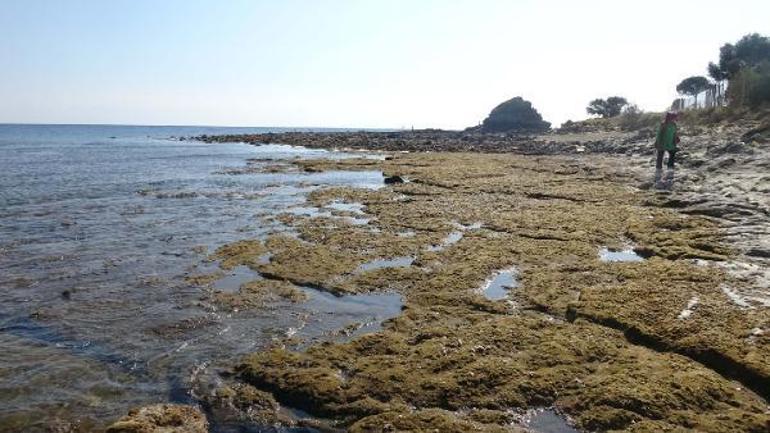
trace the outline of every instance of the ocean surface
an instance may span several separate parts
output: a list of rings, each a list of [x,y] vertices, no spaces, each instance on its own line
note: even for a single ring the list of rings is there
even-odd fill
[[[54,125],[0,125],[0,420],[0,431],[88,431],[102,427],[136,406],[160,402],[193,403],[220,383],[220,372],[244,354],[266,347],[273,340],[294,334],[309,341],[332,338],[335,331],[353,323],[375,324],[399,313],[400,299],[395,295],[334,296],[304,288],[311,300],[298,304],[276,302],[259,309],[226,313],[206,301],[205,289],[188,283],[186,277],[217,269],[208,257],[219,246],[239,239],[256,238],[291,230],[268,217],[297,208],[304,213],[306,193],[329,184],[374,188],[382,187],[382,172],[260,173],[238,171],[252,159],[252,166],[294,158],[379,157],[372,154],[333,152],[278,145],[210,144],[178,138],[200,135],[282,131],[268,128],[164,127]],[[242,268],[216,284],[222,290],[236,290],[239,284],[257,276]],[[273,427],[233,425],[212,420],[212,431],[275,431]]]

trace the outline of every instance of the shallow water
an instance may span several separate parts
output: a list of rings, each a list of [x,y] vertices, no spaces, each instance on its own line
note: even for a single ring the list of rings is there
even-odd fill
[[[259,274],[245,266],[240,265],[228,271],[225,276],[215,281],[212,286],[212,289],[216,291],[227,292],[233,293],[238,291],[240,287],[244,284],[259,278]]]
[[[515,269],[510,269],[497,272],[482,286],[482,292],[486,298],[495,301],[504,299],[508,297],[511,288],[515,288],[518,284],[516,277],[516,273]]]
[[[358,335],[379,330],[383,321],[398,316],[403,306],[403,301],[400,295],[392,293],[374,293],[338,296],[303,286],[302,290],[308,295],[309,300],[303,304],[301,308],[312,313],[308,318],[308,322],[304,326],[297,330],[296,335],[304,339],[307,343],[327,340],[344,341]]]
[[[364,213],[363,209],[364,205],[360,203],[348,203],[339,201],[335,201],[324,206],[326,207],[335,210],[349,212],[359,215],[363,215]]]
[[[0,299],[0,430],[46,431],[48,425],[100,426],[124,414],[129,407],[156,402],[188,401],[195,376],[220,362],[230,361],[290,334],[310,339],[339,338],[373,329],[400,310],[400,297],[391,294],[336,298],[320,292],[311,293],[307,304],[275,303],[261,309],[226,314],[204,301],[204,289],[186,284],[185,277],[212,267],[204,258],[216,248],[234,240],[264,236],[288,229],[269,217],[305,203],[305,194],[322,185],[348,185],[378,189],[383,185],[381,172],[270,173],[224,174],[254,158],[264,165],[275,159],[304,158],[342,158],[359,155],[274,145],[218,144],[170,140],[170,136],[265,131],[260,129],[92,126],[56,126],[0,125],[0,287],[3,295]],[[238,267],[213,286],[218,290],[234,291],[254,275]]]
[[[463,237],[463,233],[459,231],[455,231],[450,233],[447,237],[443,239],[441,243],[437,245],[433,245],[428,248],[428,251],[437,252],[442,251],[448,247],[460,241]]]
[[[552,409],[536,409],[527,414],[522,422],[523,426],[534,433],[578,433],[580,431],[569,425],[564,416]]]
[[[634,249],[628,248],[621,250],[610,250],[606,247],[600,248],[599,255],[601,261],[608,262],[637,262],[642,261],[645,259],[633,250]]]
[[[406,267],[410,266],[414,262],[415,258],[410,256],[399,257],[384,259],[376,259],[366,263],[361,264],[355,272],[360,273],[380,269],[389,268]]]

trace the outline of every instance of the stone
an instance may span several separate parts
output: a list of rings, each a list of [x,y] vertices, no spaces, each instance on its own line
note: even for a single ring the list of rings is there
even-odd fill
[[[208,433],[208,423],[204,414],[197,408],[192,406],[171,404],[158,404],[129,410],[128,415],[122,418],[107,428],[106,433]]]
[[[384,183],[387,184],[398,184],[405,183],[405,181],[402,177],[398,176],[389,176],[384,178]]]

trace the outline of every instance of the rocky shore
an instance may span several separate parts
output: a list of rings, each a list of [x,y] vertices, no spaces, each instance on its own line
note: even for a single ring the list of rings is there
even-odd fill
[[[477,152],[488,153],[511,152],[519,154],[557,154],[605,152],[626,153],[620,147],[638,138],[638,134],[608,134],[552,135],[485,134],[470,132],[459,132],[435,130],[421,130],[417,131],[375,132],[368,131],[333,133],[295,132],[237,135],[205,136],[193,137],[204,142],[242,142],[254,144],[286,144],[324,149],[386,151],[418,151]],[[613,140],[608,144],[607,138]]]
[[[205,137],[201,140],[288,144],[330,149],[363,149],[389,151],[386,159],[288,160],[284,169],[314,172],[336,170],[378,170],[401,179],[380,189],[330,188],[314,190],[307,200],[319,208],[336,203],[361,204],[369,223],[355,224],[340,216],[284,215],[281,220],[295,229],[298,237],[278,235],[226,245],[214,254],[224,267],[246,265],[289,294],[294,286],[310,286],[334,293],[397,292],[405,299],[401,315],[384,323],[383,330],[342,342],[305,346],[290,337],[234,363],[226,390],[233,411],[259,424],[312,425],[321,431],[382,432],[527,431],[527,416],[547,409],[578,431],[633,431],[764,432],[770,430],[770,154],[768,129],[754,121],[733,125],[685,127],[679,168],[655,174],[648,131],[595,131],[523,137],[426,131],[408,132],[298,133]],[[503,271],[515,277],[501,300],[486,296],[486,290]],[[313,417],[303,421],[285,419],[278,407],[299,408]],[[364,264],[386,258],[399,265],[362,268]],[[203,399],[206,406],[221,403],[221,391]]]

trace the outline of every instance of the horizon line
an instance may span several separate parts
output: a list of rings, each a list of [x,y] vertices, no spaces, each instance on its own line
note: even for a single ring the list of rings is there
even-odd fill
[[[403,131],[411,129],[402,127],[397,128],[381,127],[356,127],[334,126],[247,126],[200,124],[144,124],[138,123],[134,124],[130,123],[73,123],[45,122],[41,123],[37,122],[4,122],[0,121],[0,126],[110,126],[133,127],[188,127],[211,128],[253,128],[310,129],[323,129],[376,130],[384,130]],[[430,127],[424,128],[414,128],[415,130],[424,129],[439,129],[447,131],[455,131],[455,129],[447,129]]]

